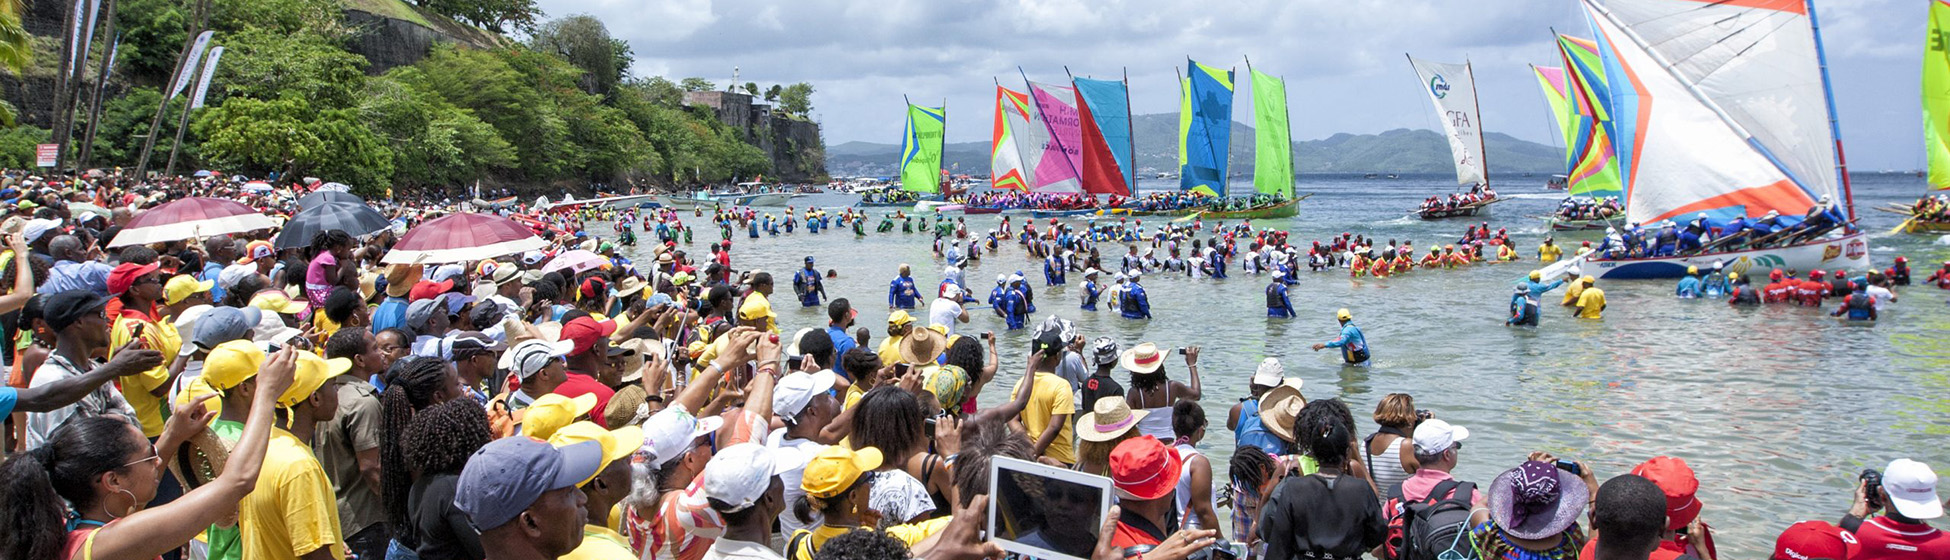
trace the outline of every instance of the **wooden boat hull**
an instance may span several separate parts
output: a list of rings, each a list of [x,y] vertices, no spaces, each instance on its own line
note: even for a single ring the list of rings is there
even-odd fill
[[[1489,201],[1481,202],[1457,208],[1440,210],[1420,211],[1416,214],[1420,219],[1431,220],[1464,217],[1486,216],[1490,214],[1490,204],[1500,199]]]
[[[964,206],[962,212],[966,215],[975,215],[998,214],[1002,213],[1005,209],[1001,208],[992,208],[968,206]]]
[[[1905,222],[1902,228],[1902,232],[1915,234],[1922,233],[1950,233],[1950,222],[1920,222],[1912,219]]]
[[[1603,219],[1577,220],[1570,220],[1550,217],[1545,220],[1553,231],[1574,231],[1603,230],[1610,226],[1610,222]]]
[[[1625,259],[1590,258],[1588,271],[1604,279],[1666,279],[1683,277],[1689,267],[1709,268],[1716,263],[1722,263],[1725,271],[1739,273],[1746,276],[1764,278],[1767,271],[1776,268],[1802,270],[1825,269],[1863,270],[1869,267],[1867,233],[1857,232],[1841,237],[1814,240],[1797,245],[1760,249],[1706,253],[1692,256]]]
[[[1297,216],[1299,199],[1294,199],[1275,204],[1242,210],[1230,211],[1206,211],[1201,213],[1202,219],[1266,219],[1289,218]]]

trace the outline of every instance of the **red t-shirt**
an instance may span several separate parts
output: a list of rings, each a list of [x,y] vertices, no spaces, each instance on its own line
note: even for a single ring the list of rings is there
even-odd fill
[[[556,387],[554,393],[571,398],[586,394],[595,394],[597,401],[590,420],[607,428],[603,413],[614,394],[614,390],[602,384],[589,375],[573,372],[566,372],[566,380]]]
[[[1950,536],[1929,525],[1899,523],[1885,517],[1877,517],[1863,522],[1854,533],[1860,544],[1860,551],[1853,560],[1906,559],[1931,559],[1950,558]]]

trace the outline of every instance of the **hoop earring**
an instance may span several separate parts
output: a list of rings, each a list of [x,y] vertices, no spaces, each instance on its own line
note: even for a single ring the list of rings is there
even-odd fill
[[[136,503],[136,498],[131,491],[124,489],[117,490],[128,495],[131,501],[131,506],[121,515],[117,515],[104,509],[104,513],[106,513],[111,517],[111,521],[123,518],[133,514],[141,504]]]

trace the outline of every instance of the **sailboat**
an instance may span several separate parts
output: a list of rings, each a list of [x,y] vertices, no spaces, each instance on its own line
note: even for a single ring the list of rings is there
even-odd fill
[[[944,107],[931,107],[916,105],[909,102],[906,123],[902,139],[899,182],[901,191],[912,193],[923,198],[934,198],[942,195],[947,182],[942,167],[946,113]]]
[[[1419,82],[1427,93],[1447,134],[1456,170],[1458,185],[1471,188],[1473,197],[1479,188],[1486,193],[1489,182],[1472,69],[1469,63],[1455,64],[1421,61],[1409,56],[1409,61],[1419,77]],[[1486,215],[1490,205],[1500,200],[1492,196],[1453,206],[1426,206],[1415,212],[1422,220]]]
[[[1701,220],[1718,229],[1734,217],[1757,218],[1777,212],[1784,227],[1799,224],[1803,215],[1840,216],[1839,223],[1853,222],[1854,212],[1815,12],[1807,1],[1703,3],[1689,0],[1580,0],[1593,27],[1610,86],[1610,127],[1625,195],[1627,219],[1634,225]],[[1821,236],[1774,247],[1713,249],[1685,256],[1589,258],[1599,275],[1608,278],[1669,278],[1682,276],[1690,265],[1704,269],[1718,264],[1730,272],[1762,276],[1770,269],[1862,269],[1870,266],[1864,232],[1847,227],[1821,232]]]
[[[1925,148],[1928,160],[1927,178],[1930,191],[1939,191],[1934,198],[1926,191],[1924,200],[1908,206],[1892,203],[1890,211],[1910,216],[1896,230],[1908,233],[1935,233],[1950,232],[1950,217],[1946,217],[1950,200],[1941,191],[1950,190],[1950,52],[1946,52],[1946,42],[1950,42],[1950,0],[1932,0],[1930,4],[1928,34],[1926,39],[1921,83],[1923,112],[1925,117]],[[1919,210],[1925,211],[1924,217],[1916,215]]]
[[[1564,139],[1566,152],[1566,172],[1562,176],[1570,198],[1594,202],[1619,197],[1622,193],[1610,135],[1607,131],[1610,118],[1607,83],[1596,43],[1588,39],[1557,35],[1556,42],[1563,67],[1533,67]],[[1553,230],[1605,229],[1616,216],[1575,218],[1554,215],[1546,219]]]
[[[1128,87],[1126,82],[1072,77],[1080,123],[1081,189],[1094,195],[1130,196],[1135,189],[1133,156],[1134,146],[1129,108]]]
[[[995,118],[993,122],[990,185],[993,190],[1027,191],[1030,175],[1025,165],[1030,156],[1017,136],[1017,131],[1026,130],[1030,123],[1028,114],[1030,110],[1028,95],[996,84]]]
[[[1218,197],[1226,196],[1228,179],[1227,168],[1234,86],[1234,72],[1230,69],[1221,70],[1189,60],[1187,75],[1181,79],[1181,109],[1179,147],[1180,175],[1180,190]]]
[[[1281,78],[1263,73],[1251,67],[1249,61],[1248,66],[1255,113],[1255,163],[1253,181],[1257,194],[1270,196],[1274,201],[1258,206],[1237,210],[1209,210],[1201,214],[1203,218],[1225,219],[1290,218],[1297,215],[1299,199],[1293,198],[1295,177],[1291,149],[1290,128],[1285,83]]]

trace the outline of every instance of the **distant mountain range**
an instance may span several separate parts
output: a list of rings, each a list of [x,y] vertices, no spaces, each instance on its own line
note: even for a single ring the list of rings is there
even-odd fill
[[[1428,130],[1397,129],[1377,134],[1337,134],[1325,139],[1293,142],[1297,170],[1303,173],[1454,173],[1446,139],[1442,134]],[[1147,176],[1162,172],[1177,173],[1177,114],[1154,114],[1134,116],[1133,129],[1138,174]],[[1520,173],[1550,174],[1563,172],[1563,148],[1524,141],[1501,133],[1489,132],[1486,139],[1491,174]],[[897,174],[898,144],[849,142],[826,147],[827,169],[834,176],[892,176]],[[986,175],[989,171],[990,142],[947,143],[944,155],[944,166],[956,173]],[[1228,164],[1238,173],[1250,173],[1255,156],[1253,127],[1233,122]]]

